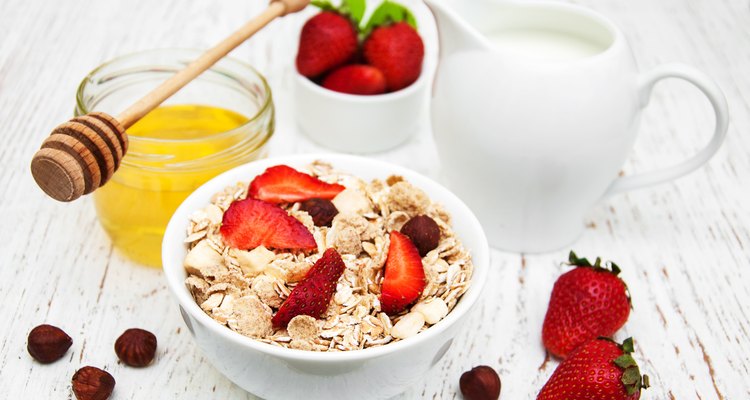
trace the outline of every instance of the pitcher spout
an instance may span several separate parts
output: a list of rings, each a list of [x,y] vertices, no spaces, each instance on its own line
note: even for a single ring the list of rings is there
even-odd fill
[[[447,56],[460,51],[475,50],[490,50],[492,47],[486,38],[457,14],[446,4],[444,0],[425,0],[425,3],[431,11],[436,21],[438,31],[439,43],[439,56],[441,59]]]

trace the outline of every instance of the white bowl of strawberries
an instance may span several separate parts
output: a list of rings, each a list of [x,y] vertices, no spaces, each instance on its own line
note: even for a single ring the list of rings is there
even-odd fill
[[[303,132],[318,143],[339,151],[359,153],[379,152],[395,147],[406,140],[417,130],[420,117],[425,111],[429,85],[424,69],[425,47],[417,28],[417,22],[412,13],[402,5],[385,0],[372,14],[367,22],[361,21],[364,14],[364,0],[343,0],[341,6],[336,8],[327,3],[314,3],[323,9],[307,21],[302,28],[296,60],[295,89],[295,113],[298,124]]]
[[[487,279],[489,263],[488,242],[475,216],[455,195],[432,180],[397,165],[350,155],[297,155],[257,161],[236,168],[214,178],[192,193],[175,212],[166,230],[162,250],[164,272],[187,327],[208,360],[228,378],[246,390],[265,399],[384,399],[394,396],[419,381],[448,352],[456,335],[464,328]],[[393,197],[392,218],[377,222],[379,196],[362,215],[382,232],[353,248],[329,235],[351,220],[351,210],[367,206],[352,188],[364,193],[382,193]],[[290,259],[279,249],[291,246],[300,248],[291,259],[296,266],[308,259],[307,269],[285,292],[283,301],[273,305],[274,289],[264,291],[261,285],[277,278],[277,267]],[[429,245],[405,225],[395,210],[403,205],[415,212],[418,202],[428,207],[421,210],[439,222],[439,244]],[[327,215],[325,207],[305,208],[295,201],[310,195],[329,197],[339,212],[331,222],[317,219]],[[357,179],[337,179],[324,172],[310,175],[303,171],[326,171],[319,159]],[[367,284],[360,273],[383,267],[384,274]],[[447,283],[437,274],[443,253],[449,260]],[[241,291],[221,293],[222,301],[213,301],[217,294],[254,277]],[[378,252],[377,248],[388,249],[379,263],[359,262]],[[206,222],[208,233],[195,234],[205,217],[221,223]],[[245,254],[250,264],[229,262],[237,253]],[[450,286],[449,292],[431,292],[432,283]],[[259,260],[270,253],[264,246],[274,250],[276,260],[270,263]],[[208,297],[200,305],[195,293],[207,288]],[[415,297],[407,297],[414,284],[424,279]],[[311,329],[315,340],[306,342],[299,337]],[[378,319],[389,325],[387,334],[377,329]],[[364,189],[356,183],[359,179],[374,182]],[[336,325],[348,332],[336,339]],[[392,279],[389,293],[398,295],[387,298],[387,282]],[[351,331],[365,339],[351,341]],[[415,264],[424,275],[415,274]],[[378,237],[391,239],[379,244]],[[316,298],[325,291],[327,299]],[[329,278],[339,282],[331,287]],[[240,267],[243,275],[233,275]],[[276,288],[285,284],[277,280]],[[258,263],[265,265],[260,273]]]

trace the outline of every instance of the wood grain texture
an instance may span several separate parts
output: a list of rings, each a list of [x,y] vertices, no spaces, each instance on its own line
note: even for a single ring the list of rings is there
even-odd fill
[[[76,369],[87,364],[105,368],[117,378],[116,399],[253,399],[218,373],[193,344],[168,293],[161,271],[136,266],[115,252],[96,219],[91,198],[67,204],[51,201],[36,186],[29,171],[29,161],[52,127],[71,117],[76,86],[88,71],[111,57],[154,47],[208,48],[266,6],[262,0],[149,1],[145,0],[68,0],[52,5],[42,0],[0,0],[0,134],[4,140],[0,150],[0,309],[0,385],[6,398],[71,398],[70,379]],[[745,0],[642,0],[620,1],[570,0],[605,13],[623,28],[642,71],[669,61],[687,62],[716,78],[729,100],[731,124],[726,144],[706,167],[673,183],[614,197],[593,209],[586,219],[588,228],[574,248],[582,256],[602,255],[618,262],[633,294],[634,312],[618,338],[636,337],[636,355],[654,385],[643,399],[750,399],[750,271],[750,83],[750,4]],[[489,364],[501,372],[504,399],[533,399],[556,365],[541,348],[541,326],[553,280],[567,268],[560,264],[568,251],[529,256],[493,251],[489,286],[470,323],[441,363],[401,399],[457,399],[459,373],[477,364]],[[641,134],[625,169],[626,174],[676,163],[706,144],[713,122],[707,101],[691,86],[670,80],[658,86],[642,121]],[[293,46],[307,12],[274,22],[232,54],[251,63],[268,76],[277,102],[277,132],[270,145],[271,155],[323,150],[298,133],[290,107]],[[143,370],[118,365],[112,346],[119,333],[133,326],[154,331],[160,342],[156,364]],[[75,341],[64,359],[52,365],[35,364],[26,352],[26,333],[41,322],[61,326]],[[373,157],[403,164],[426,174],[437,175],[438,161],[425,118],[420,133],[399,149]],[[434,41],[434,25],[423,23],[427,41]],[[420,17],[425,18],[424,8],[411,0]]]

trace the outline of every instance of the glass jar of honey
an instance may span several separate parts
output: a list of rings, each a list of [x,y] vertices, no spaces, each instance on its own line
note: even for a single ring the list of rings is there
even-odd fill
[[[196,188],[221,172],[264,156],[266,145],[274,130],[274,108],[270,88],[264,78],[250,66],[226,57],[186,86],[160,106],[128,129],[129,148],[118,170],[108,183],[92,193],[98,218],[116,248],[135,261],[146,265],[159,266],[162,235],[171,215],[182,201]],[[75,116],[93,111],[103,111],[115,116],[201,54],[199,51],[170,49],[148,51],[125,56],[107,62],[90,73],[78,87]]]

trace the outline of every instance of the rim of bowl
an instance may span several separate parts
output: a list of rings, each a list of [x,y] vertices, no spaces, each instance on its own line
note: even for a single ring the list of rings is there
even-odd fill
[[[611,37],[611,41],[607,44],[605,48],[594,54],[575,59],[554,61],[549,64],[554,66],[567,65],[579,63],[587,63],[609,55],[614,52],[616,48],[622,47],[625,40],[623,33],[610,18],[592,9],[578,4],[566,3],[562,3],[550,0],[529,0],[521,4],[513,4],[510,6],[525,9],[536,9],[544,11],[553,11],[557,13],[573,15],[580,17],[589,19],[606,30]],[[494,51],[495,46],[486,35],[478,30],[473,29],[470,34],[488,50]],[[469,24],[468,20],[465,20],[460,11],[452,8],[443,3],[431,2],[431,7],[437,7],[442,8],[442,11],[450,13],[463,19],[466,24]],[[526,60],[516,57],[513,62],[529,64],[541,64],[533,60]]]
[[[396,164],[352,155],[316,153],[312,154],[281,156],[254,161],[237,167],[218,175],[195,190],[177,209],[170,220],[165,232],[162,253],[163,268],[169,287],[182,309],[214,333],[233,343],[273,356],[291,360],[330,363],[370,359],[396,352],[404,348],[411,347],[440,334],[471,310],[479,298],[485,285],[490,265],[488,241],[479,221],[467,205],[452,192],[435,181],[419,173]],[[184,285],[182,259],[172,256],[174,246],[182,246],[184,233],[180,228],[182,224],[197,207],[193,204],[198,198],[212,195],[215,191],[212,187],[225,180],[237,170],[246,168],[250,165],[257,165],[261,168],[281,163],[308,163],[319,159],[331,162],[332,164],[349,162],[370,164],[375,168],[404,176],[408,179],[430,184],[457,205],[462,218],[467,218],[471,230],[477,232],[479,239],[478,248],[470,249],[474,269],[469,288],[446,317],[425,331],[414,336],[397,342],[367,349],[336,352],[318,352],[284,348],[270,345],[242,335],[220,324],[201,310]]]
[[[164,52],[185,53],[196,58],[202,54],[205,50],[190,48],[169,47],[144,50],[123,54],[107,60],[86,74],[79,84],[76,90],[76,106],[86,114],[92,111],[86,105],[84,93],[89,82],[102,70],[124,60],[135,57]],[[225,75],[242,78],[239,74],[228,74],[220,68],[219,62],[229,62],[247,70],[261,81],[265,94],[263,103],[252,116],[245,116],[248,120],[234,128],[212,135],[212,139],[228,136],[237,130],[255,122],[259,118],[266,113],[267,109],[273,105],[273,94],[266,77],[250,64],[230,56],[226,56],[206,70]],[[189,143],[202,141],[206,138],[172,139],[166,139],[134,135],[130,136],[130,140],[147,143]],[[273,132],[265,138],[263,145],[273,136]],[[251,90],[243,86],[243,89]]]

